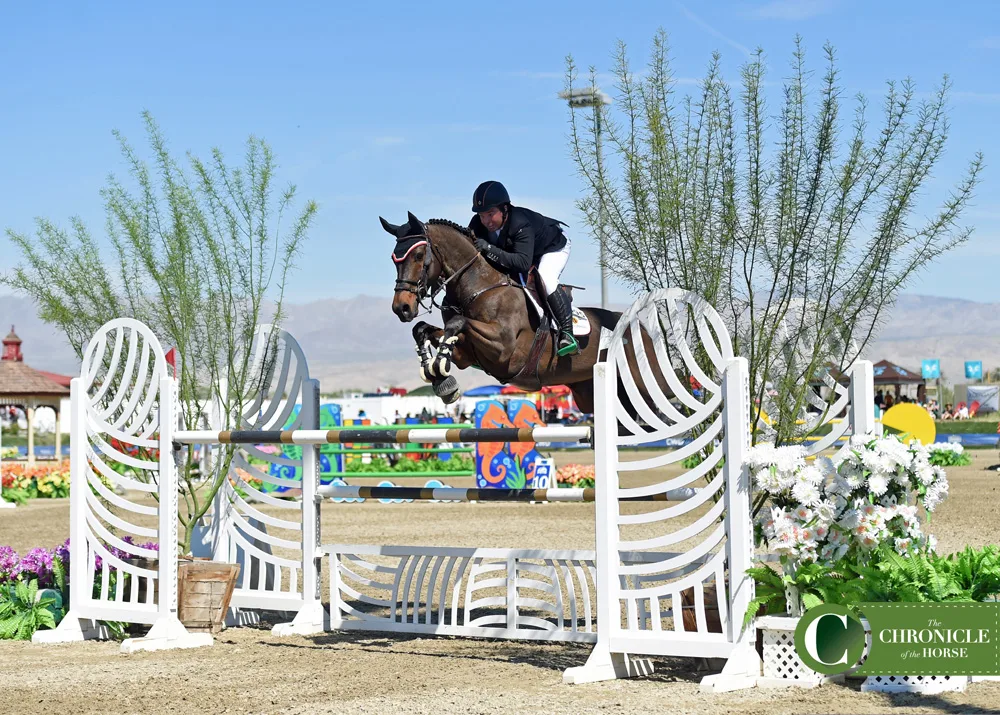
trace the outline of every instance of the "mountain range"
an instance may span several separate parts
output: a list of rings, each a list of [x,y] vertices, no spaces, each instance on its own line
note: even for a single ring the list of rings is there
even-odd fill
[[[390,308],[391,298],[360,295],[346,300],[331,299],[299,304],[286,304],[285,328],[298,339],[309,361],[311,375],[320,379],[324,394],[351,388],[366,390],[389,385],[413,388],[421,385],[409,325],[400,323]],[[887,359],[919,373],[922,358],[940,358],[944,377],[950,382],[963,384],[965,360],[982,360],[985,371],[1000,366],[1000,303],[981,303],[959,299],[903,295],[887,315],[877,339],[867,348],[865,357],[874,360]],[[13,324],[21,340],[26,363],[38,369],[70,375],[78,373],[78,360],[58,332],[41,321],[29,299],[0,294],[0,336]],[[465,388],[492,382],[489,377],[476,371],[466,371],[459,378]]]

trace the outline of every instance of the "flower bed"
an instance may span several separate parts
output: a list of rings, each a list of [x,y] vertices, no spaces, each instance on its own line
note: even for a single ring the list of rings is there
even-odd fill
[[[68,597],[67,579],[69,560],[69,539],[64,544],[50,551],[41,547],[33,548],[22,557],[9,546],[0,546],[0,639],[28,640],[35,631],[41,627],[54,628],[65,614]]]
[[[343,477],[351,473],[362,473],[371,472],[375,473],[392,472],[408,473],[437,472],[471,472],[475,470],[475,463],[472,458],[461,454],[453,454],[450,459],[442,460],[438,458],[422,459],[417,460],[406,457],[399,458],[393,465],[387,458],[372,454],[369,461],[363,461],[360,454],[355,458],[347,461],[344,468],[344,473],[334,475]]]
[[[28,640],[38,628],[55,628],[69,609],[69,594],[70,542],[68,538],[62,545],[50,550],[40,547],[33,548],[21,557],[11,546],[0,546],[0,639]],[[93,595],[97,599],[101,594],[104,564],[101,556],[95,555],[95,579]],[[113,593],[121,575],[115,567],[109,564],[108,573],[108,592]],[[122,561],[135,560],[134,555],[106,543],[107,551]],[[124,624],[107,623],[111,632],[120,636],[125,634]],[[158,551],[158,543],[151,542],[137,545],[142,548]],[[129,544],[136,545],[132,537],[127,535],[121,539]],[[122,587],[128,589],[127,583]]]
[[[595,469],[594,465],[569,464],[562,467],[557,470],[557,487],[571,487],[582,488],[593,487],[595,484]]]
[[[972,463],[970,456],[966,453],[962,443],[934,443],[928,447],[930,454],[930,464],[938,466],[966,466]]]
[[[15,461],[14,463],[4,463],[0,469],[0,480],[2,480],[2,494],[5,500],[22,504],[32,498],[65,498],[69,496],[70,484],[69,462],[62,462],[58,464],[43,464],[29,465]]]

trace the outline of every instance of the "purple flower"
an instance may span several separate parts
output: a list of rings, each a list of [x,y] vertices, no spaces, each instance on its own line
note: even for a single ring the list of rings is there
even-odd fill
[[[38,577],[41,581],[52,575],[52,554],[46,549],[42,547],[37,547],[30,550],[21,561],[21,573],[29,572]]]
[[[15,578],[21,569],[19,556],[13,548],[9,546],[2,546],[0,549],[0,581],[4,581],[10,579]]]
[[[61,560],[64,565],[68,567],[70,559],[70,540],[68,537],[64,543],[64,544],[53,549],[53,557]]]

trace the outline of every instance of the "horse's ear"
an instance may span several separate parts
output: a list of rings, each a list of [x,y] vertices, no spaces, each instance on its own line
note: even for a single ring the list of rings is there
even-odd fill
[[[412,229],[418,229],[422,230],[423,225],[421,221],[410,212],[408,210],[408,220],[410,225]]]
[[[400,227],[392,224],[388,222],[380,216],[379,219],[384,230],[389,233],[395,236],[398,236],[398,231]]]

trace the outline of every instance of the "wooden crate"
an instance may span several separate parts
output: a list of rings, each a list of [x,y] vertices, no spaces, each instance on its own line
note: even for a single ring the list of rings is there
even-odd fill
[[[240,565],[200,560],[180,560],[178,564],[178,617],[189,631],[217,633],[221,631],[240,569]]]

